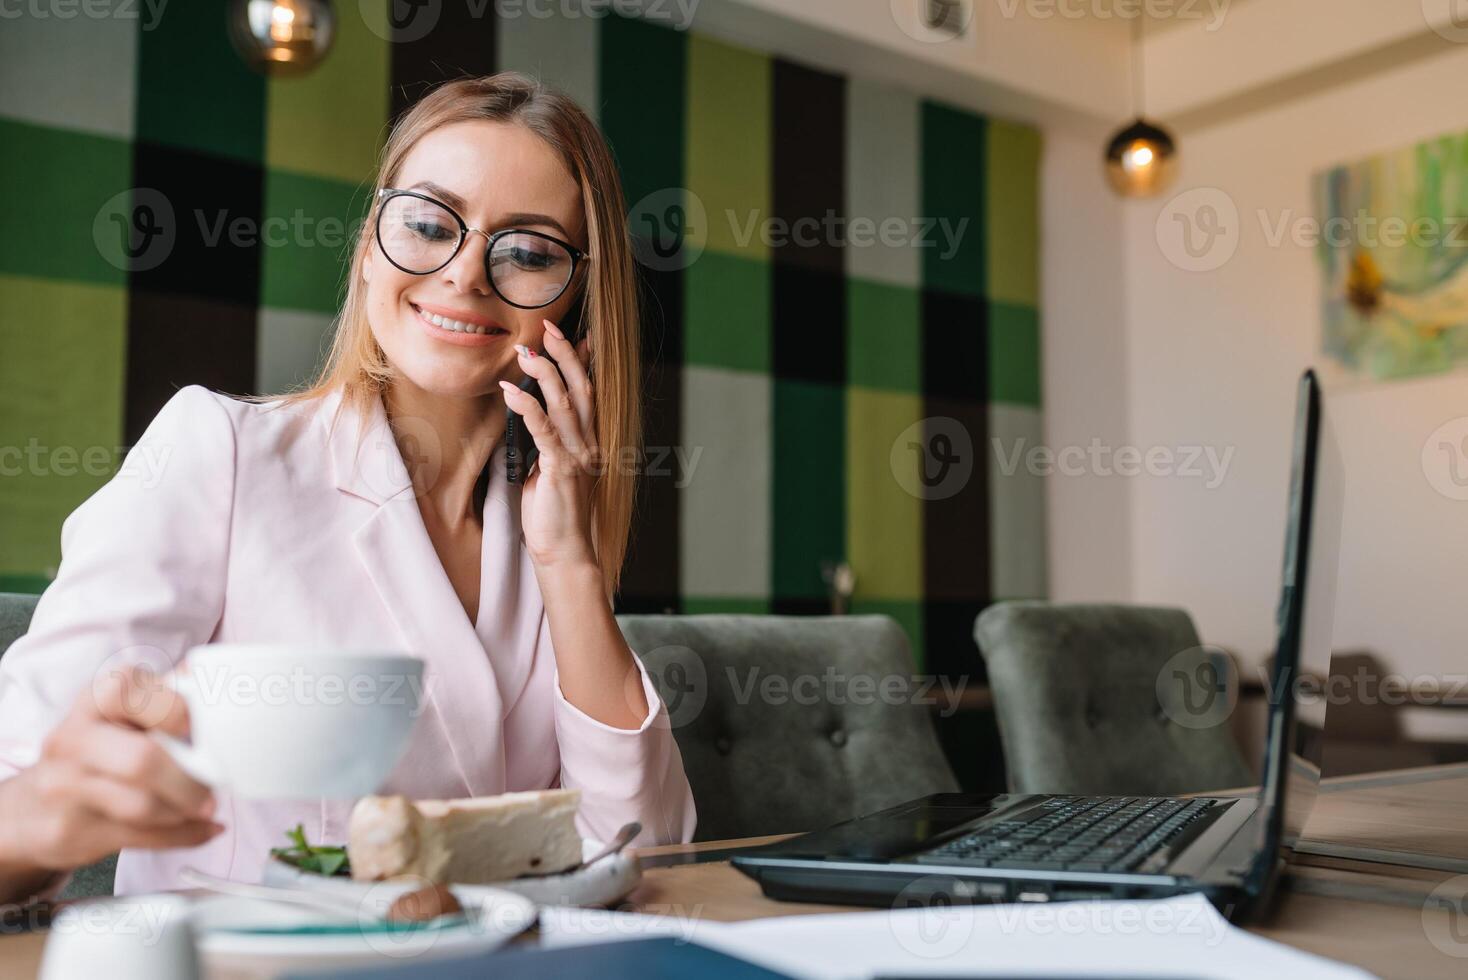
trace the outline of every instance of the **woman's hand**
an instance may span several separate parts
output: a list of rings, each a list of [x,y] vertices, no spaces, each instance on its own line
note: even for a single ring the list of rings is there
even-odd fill
[[[0,836],[0,900],[22,900],[58,872],[83,866],[124,848],[168,848],[198,846],[225,829],[212,821],[215,803],[211,790],[187,775],[143,729],[155,727],[181,737],[188,732],[187,710],[181,698],[147,670],[116,671],[81,693],[60,725],[44,741],[40,760],[0,784],[0,817],[6,830]]]
[[[591,497],[600,460],[595,432],[595,413],[591,382],[581,354],[550,320],[545,320],[545,356],[521,347],[519,361],[524,372],[538,381],[548,409],[543,409],[535,397],[502,380],[507,406],[521,416],[539,452],[534,469],[523,485],[521,522],[526,545],[537,568],[596,564],[591,525]]]

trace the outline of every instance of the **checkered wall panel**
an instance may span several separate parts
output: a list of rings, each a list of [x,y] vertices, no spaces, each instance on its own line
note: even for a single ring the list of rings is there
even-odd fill
[[[509,68],[535,74],[575,96],[601,123],[621,165],[635,234],[651,242],[671,231],[657,221],[678,212],[678,258],[644,267],[648,468],[620,606],[627,610],[821,612],[830,607],[823,569],[845,560],[856,573],[853,609],[894,615],[931,670],[973,671],[972,617],[995,598],[1042,596],[1046,588],[1043,488],[1038,478],[1003,464],[1015,448],[1041,439],[1036,188],[1040,146],[1036,131],[686,31],[619,17],[531,17],[445,0],[433,22],[392,23],[387,4],[340,4],[338,41],[325,64],[304,79],[266,79],[245,69],[226,41],[223,0],[169,4],[157,20],[20,17],[0,31],[0,180],[12,189],[0,251],[0,589],[40,590],[56,570],[60,521],[115,470],[119,455],[177,387],[194,382],[237,393],[279,391],[308,377],[319,360],[342,294],[348,234],[365,212],[373,165],[393,116],[442,78]]]

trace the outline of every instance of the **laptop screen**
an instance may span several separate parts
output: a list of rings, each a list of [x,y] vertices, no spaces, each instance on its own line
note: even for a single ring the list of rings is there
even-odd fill
[[[1332,423],[1313,372],[1305,372],[1298,389],[1281,593],[1277,617],[1278,639],[1272,669],[1267,675],[1270,727],[1259,802],[1266,815],[1261,855],[1271,860],[1279,847],[1292,848],[1301,834],[1314,801],[1324,760],[1326,693],[1329,680],[1344,492],[1342,458]]]

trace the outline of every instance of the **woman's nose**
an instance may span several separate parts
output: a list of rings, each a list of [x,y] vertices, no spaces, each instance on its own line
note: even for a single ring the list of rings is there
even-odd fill
[[[457,255],[441,270],[440,275],[459,292],[473,292],[482,295],[492,295],[492,289],[489,282],[486,262],[489,243],[487,234],[471,229]]]

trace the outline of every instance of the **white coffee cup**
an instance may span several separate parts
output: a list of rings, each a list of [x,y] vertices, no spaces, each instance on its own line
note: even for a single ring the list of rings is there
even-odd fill
[[[48,934],[39,973],[40,980],[68,980],[105,977],[111,980],[196,980],[201,975],[189,900],[177,895],[148,895],[73,904],[64,909],[52,924]]]
[[[329,649],[306,646],[243,644],[212,644],[192,648],[180,668],[168,676],[169,683],[184,699],[189,711],[190,744],[154,730],[151,734],[192,777],[242,798],[268,799],[356,798],[377,791],[402,756],[423,703],[423,661],[404,653]]]

